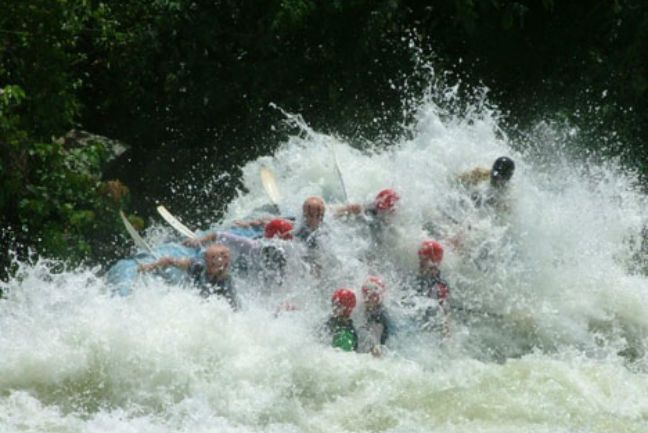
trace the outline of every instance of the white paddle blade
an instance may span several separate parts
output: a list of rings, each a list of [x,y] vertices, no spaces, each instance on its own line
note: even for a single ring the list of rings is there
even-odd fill
[[[269,169],[264,166],[261,166],[260,171],[260,176],[263,188],[270,200],[273,204],[278,205],[280,200],[280,198],[274,174]]]
[[[348,196],[346,187],[342,174],[335,148],[335,142],[331,142],[331,148],[334,160],[335,169],[340,183],[343,194],[344,201],[348,203]]]
[[[197,238],[196,234],[193,231],[183,224],[174,216],[162,205],[157,207],[158,214],[159,213],[165,221],[181,234],[188,237],[193,239]]]
[[[147,244],[145,240],[141,237],[137,231],[132,225],[123,212],[120,209],[119,213],[123,223],[127,231],[133,240],[136,246],[141,249],[145,250],[150,253],[153,254],[151,247]]]

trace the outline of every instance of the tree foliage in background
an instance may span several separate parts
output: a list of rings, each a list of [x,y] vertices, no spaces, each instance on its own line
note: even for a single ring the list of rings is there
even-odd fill
[[[2,231],[0,238],[4,247],[0,261],[5,272],[10,264],[10,254],[15,252],[24,257],[30,248],[45,256],[63,258],[71,264],[77,264],[91,257],[98,258],[114,251],[113,242],[108,242],[119,227],[115,212],[127,204],[129,197],[129,190],[118,181],[101,181],[100,176],[107,154],[104,144],[93,140],[82,146],[69,147],[64,139],[53,139],[49,141],[34,141],[29,132],[18,127],[20,118],[15,113],[25,95],[20,87],[13,85],[0,89],[0,128],[3,138],[0,148],[2,159],[0,163],[0,206]]]
[[[648,120],[648,6],[644,0],[607,1],[499,0],[334,0],[323,2],[311,0],[168,0],[105,2],[94,0],[5,0],[0,17],[0,175],[2,223],[25,245],[62,257],[101,256],[96,246],[118,231],[118,227],[99,220],[120,204],[106,197],[107,184],[91,174],[104,168],[102,151],[94,145],[72,150],[54,139],[76,126],[132,144],[127,170],[114,166],[109,170],[130,186],[138,204],[151,210],[156,197],[174,201],[175,208],[182,206],[182,198],[165,196],[165,188],[178,166],[189,169],[199,184],[212,174],[192,169],[208,161],[210,172],[229,171],[242,162],[272,150],[277,141],[267,137],[280,116],[268,103],[302,114],[316,129],[388,141],[403,119],[401,84],[418,68],[410,41],[441,69],[452,70],[473,86],[484,84],[493,89],[492,100],[511,114],[510,123],[528,126],[543,118],[567,121],[592,135],[584,142],[624,156],[645,171],[648,164],[645,143]],[[220,204],[228,201],[235,192],[236,183],[218,192]],[[75,159],[86,160],[85,171],[74,164]],[[621,149],[617,143],[632,143]]]
[[[494,97],[500,106],[515,114],[510,123],[528,126],[540,120],[564,121],[580,129],[584,136],[583,143],[611,155],[621,155],[628,164],[648,175],[648,154],[644,145],[648,137],[648,3],[639,0],[555,2],[551,0],[506,2],[502,1],[482,2],[466,0],[457,2],[465,11],[461,15],[475,18],[466,22],[465,34],[442,31],[442,51],[451,57],[463,57],[473,75],[479,78],[495,91]],[[433,14],[422,17],[422,22],[430,23],[436,19]]]
[[[6,276],[11,266],[11,255],[15,253],[24,258],[30,250],[46,256],[61,258],[72,264],[103,256],[115,247],[105,242],[113,237],[119,227],[114,211],[128,202],[128,190],[118,182],[104,181],[100,179],[107,152],[102,143],[94,142],[74,147],[59,137],[81,121],[82,100],[80,90],[87,73],[76,68],[87,56],[78,43],[87,23],[94,19],[90,2],[47,1],[11,2],[5,5],[0,21],[0,75],[4,84],[0,90],[0,238],[3,247],[0,256],[0,277]]]

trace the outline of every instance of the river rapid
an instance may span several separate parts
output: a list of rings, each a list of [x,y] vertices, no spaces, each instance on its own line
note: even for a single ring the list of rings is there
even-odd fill
[[[0,431],[135,432],[648,432],[648,278],[640,272],[639,234],[646,221],[646,196],[640,191],[636,177],[614,161],[567,152],[578,131],[540,123],[523,145],[512,143],[502,131],[498,114],[484,104],[469,101],[465,110],[450,111],[431,94],[418,102],[401,138],[386,146],[375,147],[314,131],[297,116],[286,115],[296,130],[275,152],[242,166],[245,190],[229,204],[220,228],[249,215],[268,202],[258,175],[261,164],[275,172],[283,214],[299,216],[304,198],[318,195],[327,201],[325,249],[328,258],[319,279],[298,263],[289,263],[286,284],[272,288],[242,280],[236,281],[244,309],[234,314],[223,300],[199,298],[193,290],[168,284],[152,275],[136,279],[131,296],[115,296],[99,268],[56,270],[47,259],[22,264],[16,277],[3,285],[8,297],[0,302]],[[322,342],[315,331],[327,318],[331,293],[338,287],[350,287],[358,296],[364,278],[373,273],[389,286],[385,302],[397,326],[382,357],[337,351]],[[451,288],[452,316],[450,337],[414,328],[398,301],[408,291],[407,278],[416,272],[418,244],[432,235],[446,246],[442,271]],[[349,202],[368,203],[382,188],[394,188],[401,196],[388,241],[376,251],[361,223],[332,218],[336,206],[345,203],[330,146],[334,143]],[[503,154],[517,162],[508,197],[508,212],[494,213],[470,206],[456,180],[459,174],[478,166],[486,167]],[[160,218],[144,235],[151,245],[178,239]],[[298,310],[276,313],[277,306],[288,299]],[[452,248],[446,239],[461,233],[462,248]],[[459,97],[449,88],[431,92],[450,99]],[[353,315],[359,320],[361,301]]]

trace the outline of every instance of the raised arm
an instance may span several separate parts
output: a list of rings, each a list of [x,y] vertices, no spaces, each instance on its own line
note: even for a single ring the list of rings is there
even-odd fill
[[[256,228],[265,226],[265,225],[274,218],[268,216],[266,217],[262,217],[248,221],[238,220],[234,222],[234,225],[241,228]]]
[[[249,254],[256,244],[256,241],[247,237],[235,235],[228,232],[219,231],[215,231],[204,236],[198,239],[186,239],[182,244],[186,246],[198,247],[199,246],[215,242],[222,243],[235,250],[240,254]]]
[[[190,263],[190,259],[186,258],[177,258],[165,256],[155,262],[150,264],[140,264],[138,267],[138,271],[144,273],[159,268],[165,268],[171,266],[184,270],[188,269]]]
[[[490,169],[486,168],[479,167],[473,169],[458,176],[457,179],[458,182],[465,187],[475,186],[477,184],[488,180],[490,175]]]
[[[203,236],[204,237],[198,238],[193,238],[187,239],[181,243],[183,244],[181,245],[193,247],[198,247],[207,243],[212,242],[216,240],[217,232],[213,232]]]
[[[347,204],[336,208],[335,213],[335,217],[341,217],[351,215],[358,215],[364,211],[364,206],[360,204]]]

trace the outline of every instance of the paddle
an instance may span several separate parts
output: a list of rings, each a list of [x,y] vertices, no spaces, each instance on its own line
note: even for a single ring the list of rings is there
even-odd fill
[[[344,202],[348,204],[348,197],[347,190],[345,185],[337,156],[335,149],[336,143],[333,141],[331,141],[330,146],[333,156],[335,169],[341,186],[344,198]]]
[[[280,197],[273,172],[266,167],[261,165],[260,170],[260,176],[262,185],[264,190],[272,203],[276,206],[277,210],[279,210]]]
[[[127,231],[133,240],[136,246],[137,247],[146,251],[155,257],[156,256],[150,246],[146,242],[139,234],[136,229],[135,229],[127,218],[122,210],[120,210],[119,213],[123,223]]]
[[[158,254],[155,253],[145,240],[141,237],[137,231],[132,225],[122,210],[120,210],[119,213],[123,223],[127,231],[133,240],[137,248],[142,249],[149,253],[156,260],[160,259],[159,258]],[[135,257],[133,259],[138,266],[145,264]]]
[[[181,234],[192,239],[197,239],[197,235],[190,229],[182,223],[166,209],[163,205],[156,206],[158,212],[162,217],[168,223],[176,230]]]

